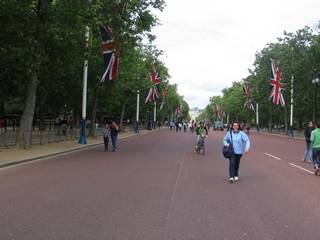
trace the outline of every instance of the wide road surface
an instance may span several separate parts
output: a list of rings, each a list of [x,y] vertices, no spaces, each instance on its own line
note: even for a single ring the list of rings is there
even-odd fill
[[[229,164],[222,156],[221,152],[223,132],[215,132],[211,130],[206,142],[206,153],[203,157],[194,152],[195,136],[190,133],[177,133],[164,130],[120,141],[120,152],[104,152],[101,146],[91,149],[42,161],[16,166],[0,170],[0,240],[33,240],[176,240],[251,239],[255,240],[274,239],[285,240],[300,239],[311,240],[320,239],[320,177],[313,176],[310,164],[301,162],[304,145],[303,141],[265,135],[250,135],[253,150],[241,160],[240,173],[240,181],[233,184],[228,183],[227,169]]]

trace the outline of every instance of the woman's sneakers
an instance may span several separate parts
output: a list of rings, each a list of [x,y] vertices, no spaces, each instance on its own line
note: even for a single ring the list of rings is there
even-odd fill
[[[235,181],[235,179],[233,178],[229,178],[229,182],[232,183],[236,182]]]
[[[234,182],[239,181],[239,176],[238,178],[237,176],[233,178],[229,178],[229,182],[232,183],[236,183]]]
[[[320,176],[320,171],[319,167],[316,167],[315,170],[314,174],[317,176]]]

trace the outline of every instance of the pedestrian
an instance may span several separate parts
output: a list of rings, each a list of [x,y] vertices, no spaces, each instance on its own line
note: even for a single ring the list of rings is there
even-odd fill
[[[246,132],[248,136],[250,133],[250,126],[249,123],[246,127]]]
[[[312,152],[311,139],[311,133],[314,129],[313,123],[314,122],[310,121],[305,129],[304,133],[306,142],[306,146],[305,148],[303,161],[312,162]]]
[[[6,131],[6,124],[5,120],[1,117],[0,118],[0,133],[5,133]]]
[[[230,159],[229,157],[229,182],[232,183],[239,180],[238,172],[239,170],[240,160],[244,153],[247,154],[250,148],[250,141],[248,137],[245,132],[244,132],[240,129],[240,125],[238,122],[234,122],[231,127],[230,131],[228,131],[223,140],[223,144],[228,147],[231,143],[233,148],[233,152],[232,154]]]
[[[68,122],[66,117],[64,117],[61,123],[61,127],[63,136],[66,136],[68,126]]]
[[[176,133],[178,133],[179,129],[179,125],[177,121],[175,124],[176,129]]]
[[[105,151],[106,153],[108,150],[109,139],[110,133],[110,127],[108,123],[106,123],[104,128],[103,131],[103,136]]]
[[[113,120],[110,127],[110,134],[112,143],[113,151],[113,152],[117,151],[117,140],[119,129],[119,128],[115,122]]]
[[[315,170],[314,174],[318,176],[320,176],[320,168],[319,170],[320,164],[320,130],[319,125],[318,123],[314,123],[314,125],[315,129],[311,132],[311,136],[310,138],[312,146],[313,156],[313,163]]]

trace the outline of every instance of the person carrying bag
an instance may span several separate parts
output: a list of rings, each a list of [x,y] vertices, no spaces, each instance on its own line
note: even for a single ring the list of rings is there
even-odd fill
[[[234,122],[231,129],[227,133],[224,138],[223,141],[224,146],[223,151],[224,156],[229,159],[229,182],[232,183],[239,180],[239,178],[238,173],[240,164],[240,160],[243,155],[243,154],[248,152],[250,148],[250,141],[247,135],[240,128],[240,124],[236,122]]]

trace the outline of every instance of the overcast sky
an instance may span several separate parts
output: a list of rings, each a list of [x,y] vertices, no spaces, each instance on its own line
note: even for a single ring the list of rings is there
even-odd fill
[[[156,13],[162,25],[155,28],[153,32],[157,37],[156,42],[157,47],[165,52],[163,60],[168,68],[171,76],[170,83],[178,83],[178,93],[184,96],[190,107],[196,107],[203,108],[209,103],[209,96],[220,95],[223,88],[231,86],[232,81],[239,81],[248,75],[248,68],[252,68],[255,53],[261,50],[268,42],[276,42],[277,37],[282,37],[283,31],[294,32],[306,26],[314,26],[320,19],[320,0],[222,0],[166,0],[166,7],[163,12]]]

